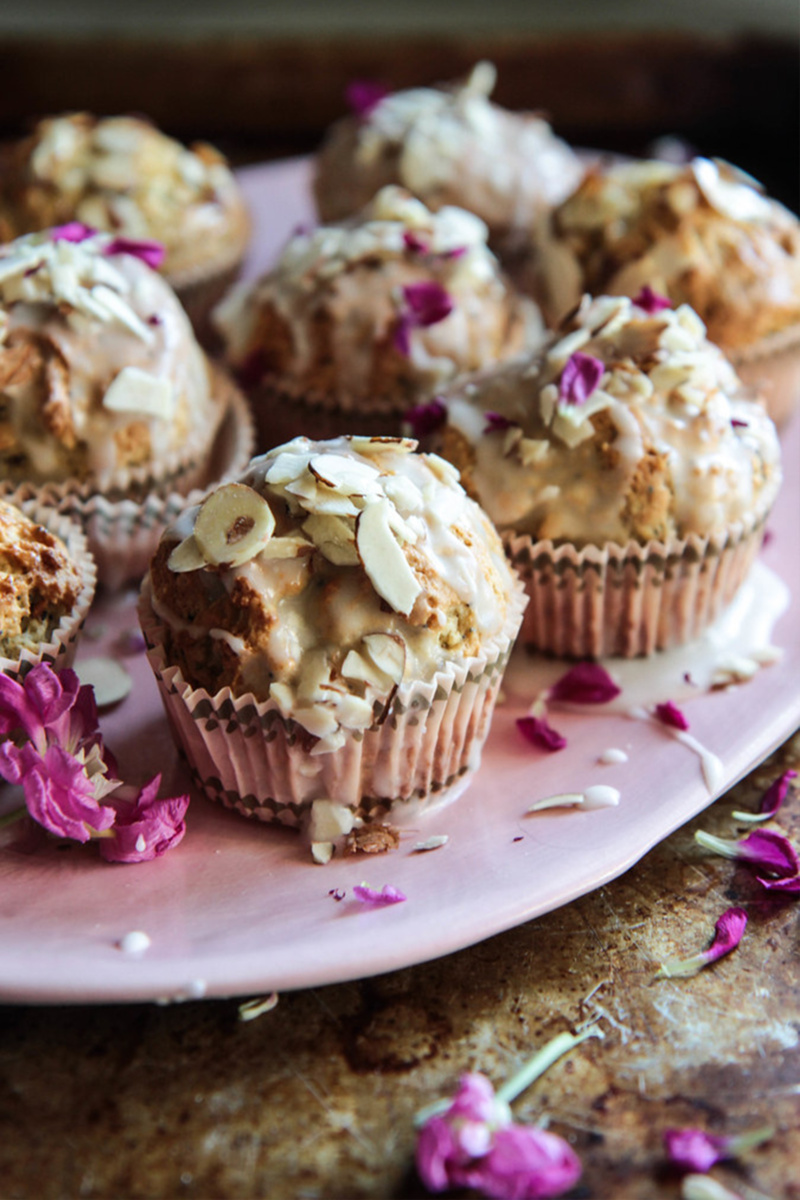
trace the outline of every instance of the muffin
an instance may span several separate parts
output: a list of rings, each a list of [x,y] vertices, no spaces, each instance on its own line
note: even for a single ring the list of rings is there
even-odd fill
[[[464,83],[441,88],[417,88],[375,98],[358,113],[334,124],[318,156],[314,184],[315,201],[322,220],[328,222],[344,219],[361,209],[383,185],[401,184],[434,211],[446,205],[457,205],[479,215],[488,227],[494,247],[507,250],[538,215],[571,194],[584,172],[580,161],[569,146],[555,136],[546,120],[534,114],[509,112],[489,101],[497,75],[492,63],[477,63]]]
[[[212,368],[195,340],[189,321],[168,284],[138,256],[136,245],[105,235],[86,236],[69,226],[21,238],[0,249],[0,493],[18,499],[35,498],[73,516],[85,526],[102,582],[113,585],[142,575],[163,526],[191,489],[207,482],[227,455],[229,469],[240,469],[250,448],[250,421],[230,382]]]
[[[413,439],[353,437],[319,443],[301,437],[254,460],[241,480],[212,492],[202,506],[189,509],[164,533],[140,599],[140,619],[171,726],[205,794],[250,816],[291,826],[304,823],[315,800],[332,800],[366,819],[397,809],[428,807],[435,798],[452,797],[478,765],[502,672],[520,623],[525,598],[488,518],[464,493],[451,466],[436,456],[415,454]]]
[[[23,677],[32,666],[43,661],[58,669],[72,664],[79,633],[93,599],[96,579],[95,567],[80,528],[53,511],[29,505],[26,513],[5,500],[0,500],[0,672],[11,677]]]
[[[539,299],[549,324],[555,324],[578,303],[583,293],[637,296],[646,288],[676,304],[690,304],[705,323],[709,338],[724,350],[744,382],[763,394],[772,418],[782,423],[800,398],[800,221],[782,205],[764,195],[757,183],[726,163],[699,158],[684,166],[655,161],[624,164],[591,171],[579,187],[535,230],[530,262],[523,275],[526,287]]]
[[[0,166],[0,238],[4,241],[73,221],[124,238],[157,240],[164,248],[162,271],[199,330],[205,332],[208,313],[232,283],[238,273],[249,236],[249,221],[241,192],[221,153],[203,142],[188,148],[161,133],[144,119],[133,117],[98,118],[86,113],[74,113],[40,120],[31,135],[8,148]]]
[[[254,284],[240,284],[214,314],[225,344],[226,359],[250,393],[259,433],[259,447],[264,450],[296,435],[332,436],[350,432],[398,435],[403,415],[457,377],[518,354],[541,338],[543,328],[537,308],[513,290],[486,245],[486,227],[480,219],[460,209],[447,206],[435,214],[400,188],[385,187],[357,220],[293,235],[274,268]]]
[[[441,432],[442,451],[460,470],[465,487],[483,505],[503,535],[509,556],[525,579],[530,597],[522,638],[527,645],[552,654],[575,657],[636,656],[681,644],[698,635],[733,597],[759,549],[765,520],[780,483],[780,451],[774,426],[760,404],[751,401],[722,352],[706,338],[703,324],[689,305],[652,314],[623,297],[587,298],[540,354],[489,373],[441,397],[447,420]]]

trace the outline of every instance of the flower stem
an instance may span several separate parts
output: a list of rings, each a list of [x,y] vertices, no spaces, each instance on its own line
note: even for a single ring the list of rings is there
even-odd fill
[[[726,858],[734,859],[738,857],[738,848],[736,842],[716,837],[702,830],[697,830],[694,836],[696,842],[703,847]]]
[[[18,809],[12,811],[0,817],[0,829],[4,828],[12,824],[27,814],[27,808],[23,806]]]
[[[497,1090],[495,1098],[509,1104],[534,1082],[562,1056],[590,1037],[604,1037],[603,1032],[596,1027],[591,1027],[578,1034],[563,1032],[552,1039],[527,1062],[515,1075]]]

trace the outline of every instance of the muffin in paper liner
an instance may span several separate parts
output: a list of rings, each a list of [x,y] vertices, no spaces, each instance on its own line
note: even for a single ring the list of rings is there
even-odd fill
[[[730,359],[739,377],[745,385],[762,396],[768,413],[777,426],[781,427],[785,425],[800,405],[800,324],[767,336],[749,347],[730,353]]]
[[[528,649],[564,658],[638,657],[673,648],[697,637],[728,605],[749,572],[761,545],[766,516],[733,526],[725,533],[705,538],[694,535],[682,540],[636,544],[575,547],[534,540],[528,535],[505,534],[503,540],[511,561],[523,580],[530,600],[523,619],[519,640]]]
[[[209,797],[247,816],[292,827],[302,826],[315,799],[332,798],[368,819],[403,810],[411,815],[456,798],[479,765],[502,675],[508,661],[526,602],[522,585],[516,584],[503,629],[485,643],[482,655],[444,665],[429,682],[409,681],[399,686],[384,720],[363,732],[348,732],[343,745],[325,754],[312,754],[316,739],[297,723],[283,715],[273,700],[259,701],[247,694],[236,697],[227,686],[215,695],[187,683],[178,667],[168,665],[163,642],[164,627],[152,608],[149,576],[144,582],[138,609],[150,661],[175,739],[189,763],[195,781]]]
[[[142,578],[165,527],[185,506],[197,502],[209,486],[237,475],[244,469],[252,454],[254,442],[253,422],[247,405],[238,390],[223,371],[215,367],[213,371],[214,387],[223,414],[210,450],[182,464],[162,479],[148,476],[146,468],[125,473],[116,486],[102,493],[92,491],[91,486],[75,480],[38,486],[0,481],[0,494],[20,505],[30,501],[46,505],[81,525],[96,563],[98,580],[103,586],[114,589]]]
[[[62,541],[81,581],[80,591],[70,612],[64,614],[54,627],[46,641],[40,643],[36,648],[22,647],[18,657],[12,658],[0,655],[0,671],[11,678],[22,679],[36,664],[45,663],[57,670],[72,666],[80,634],[93,601],[97,580],[96,566],[83,531],[78,524],[62,514],[36,501],[17,504],[25,516],[43,527]]]

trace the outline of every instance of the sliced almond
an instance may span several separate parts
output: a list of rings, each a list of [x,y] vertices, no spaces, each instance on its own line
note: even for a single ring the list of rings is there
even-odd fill
[[[371,662],[395,684],[399,684],[402,680],[404,675],[407,656],[407,648],[405,643],[399,635],[384,633],[366,634],[361,640]]]
[[[347,806],[328,799],[317,799],[311,804],[308,832],[311,842],[333,842],[339,837],[349,834],[354,826],[355,816],[352,810]]]
[[[412,452],[417,449],[418,444],[417,440],[411,438],[387,436],[377,436],[367,437],[356,435],[348,435],[347,440],[354,451],[367,455],[374,455],[389,451],[394,451],[404,453]]]
[[[267,483],[280,486],[296,480],[303,476],[307,470],[309,455],[298,452],[286,451],[277,455],[267,471],[265,478]]]
[[[386,693],[392,682],[388,675],[379,668],[369,659],[352,649],[346,656],[340,669],[340,673],[344,678],[354,682],[363,682],[380,694]]]
[[[313,513],[304,523],[302,528],[327,560],[337,565],[346,566],[358,565],[359,560],[355,545],[354,526],[336,515]]]
[[[427,464],[437,478],[442,482],[449,485],[460,482],[460,474],[455,466],[440,456],[434,453],[428,453],[423,456]]]
[[[168,568],[175,573],[183,573],[202,568],[207,565],[207,560],[201,553],[193,534],[175,546],[171,553],[167,563]]]
[[[358,518],[356,525],[356,545],[361,563],[376,592],[398,613],[408,616],[422,588],[395,537],[389,522],[394,508],[387,499],[381,498],[365,508]]]
[[[346,692],[336,702],[336,715],[339,723],[343,728],[351,730],[362,730],[370,728],[374,721],[374,717],[372,703],[365,699]]]
[[[377,494],[380,490],[379,473],[376,467],[353,458],[334,454],[316,455],[309,462],[309,471],[319,483],[326,487],[347,495]]]
[[[93,686],[95,701],[99,709],[118,703],[130,693],[132,686],[132,677],[123,665],[113,659],[106,657],[96,657],[80,660],[77,665],[77,670],[81,684]]]
[[[397,475],[391,475],[383,478],[383,489],[386,496],[395,504],[398,509],[407,513],[413,513],[421,510],[424,503],[421,491],[412,481],[405,476]]]
[[[532,439],[523,437],[520,441],[517,451],[521,463],[525,466],[530,466],[538,463],[542,461],[549,451],[550,445],[549,440]]]
[[[102,401],[103,407],[112,412],[131,413],[168,420],[173,416],[175,405],[175,398],[173,385],[169,379],[158,377],[137,367],[128,366],[122,369],[116,376],[106,391]]]
[[[195,522],[194,537],[201,553],[211,564],[237,566],[252,559],[268,543],[275,526],[275,518],[266,500],[252,488],[240,483],[230,483],[219,488],[208,496],[201,506]]]
[[[321,865],[327,865],[333,856],[334,846],[332,842],[312,842],[310,847],[313,860]]]
[[[307,652],[303,659],[303,666],[297,686],[297,699],[303,703],[323,702],[328,697],[320,690],[321,685],[330,681],[330,661],[326,651],[322,647]]]
[[[286,560],[298,557],[313,550],[311,543],[305,538],[298,535],[287,535],[289,536],[271,538],[260,552],[263,558],[277,560]]]

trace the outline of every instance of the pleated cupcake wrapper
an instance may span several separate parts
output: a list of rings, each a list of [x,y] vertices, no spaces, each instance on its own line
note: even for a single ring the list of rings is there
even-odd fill
[[[10,677],[21,681],[32,667],[40,663],[46,663],[57,670],[72,666],[79,638],[94,597],[97,580],[96,564],[89,549],[86,536],[79,525],[62,514],[34,500],[19,504],[25,515],[62,540],[81,580],[82,586],[73,609],[62,616],[47,640],[34,649],[23,648],[18,658],[10,659],[0,655],[0,672]]]
[[[304,824],[314,800],[327,798],[348,806],[366,819],[382,816],[392,809],[414,812],[442,803],[478,767],[502,676],[518,630],[526,601],[523,588],[516,583],[503,630],[485,644],[483,655],[444,666],[429,683],[412,682],[400,686],[384,723],[362,732],[345,731],[345,744],[325,754],[310,754],[316,739],[280,711],[273,701],[258,701],[250,693],[236,698],[228,687],[213,696],[187,683],[179,668],[167,665],[164,644],[166,629],[152,610],[149,577],[140,595],[139,616],[148,646],[148,658],[156,677],[173,735],[188,761],[195,780],[209,798],[257,819],[294,827]]]
[[[785,424],[800,404],[800,325],[796,325],[761,339],[753,345],[740,350],[729,350],[728,355],[738,375],[744,384],[759,394],[764,400],[768,413],[775,423],[780,426]]]
[[[572,658],[635,657],[681,645],[698,636],[730,602],[751,568],[762,542],[765,516],[738,524],[719,536],[703,538],[695,535],[665,543],[594,546],[578,549],[569,545],[554,546],[551,541],[533,541],[529,535],[505,534],[504,541],[509,557],[523,579],[530,599],[519,639],[527,647],[555,656]]]
[[[220,397],[223,415],[211,447],[164,492],[154,477],[141,498],[109,498],[106,494],[92,493],[77,484],[72,491],[67,485],[0,484],[0,493],[17,504],[32,499],[45,503],[82,525],[97,566],[98,580],[106,587],[114,589],[142,578],[156,549],[163,529],[187,506],[198,503],[211,485],[236,476],[244,470],[252,454],[254,439],[253,425],[246,402],[223,372],[215,372],[215,391]]]

